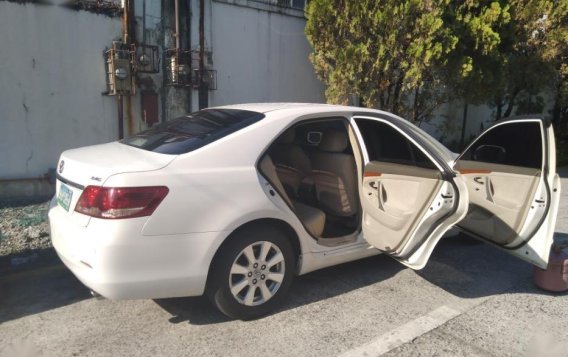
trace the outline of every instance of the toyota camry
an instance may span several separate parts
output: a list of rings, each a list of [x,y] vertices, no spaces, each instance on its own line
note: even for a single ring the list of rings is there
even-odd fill
[[[65,151],[58,161],[56,193],[50,205],[49,216],[53,245],[64,264],[92,291],[109,299],[139,299],[207,295],[221,311],[232,318],[249,319],[265,315],[281,303],[295,275],[382,253],[413,269],[422,269],[444,233],[453,227],[542,268],[546,267],[552,241],[560,194],[560,183],[556,171],[554,134],[550,122],[537,116],[509,119],[495,123],[472,142],[458,158],[435,139],[401,117],[382,111],[352,107],[317,104],[265,103],[210,108],[168,121],[123,140]]]

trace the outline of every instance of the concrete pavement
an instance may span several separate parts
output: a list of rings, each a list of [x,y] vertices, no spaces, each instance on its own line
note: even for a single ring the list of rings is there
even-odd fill
[[[532,266],[484,244],[469,244],[456,239],[449,239],[439,244],[426,268],[417,272],[407,269],[383,255],[319,271],[298,278],[294,283],[285,306],[279,311],[260,320],[247,322],[227,320],[203,298],[189,298],[114,302],[90,298],[87,290],[67,270],[55,267],[50,270],[11,276],[0,280],[0,356],[12,356],[14,351],[32,351],[48,356],[239,356],[250,355],[313,356],[356,355],[361,352],[376,356],[382,351],[388,356],[499,356],[542,355],[540,346],[552,343],[565,355],[568,350],[568,294],[555,295],[543,292],[532,284]],[[568,178],[563,180],[564,190],[557,225],[558,234],[568,234]]]

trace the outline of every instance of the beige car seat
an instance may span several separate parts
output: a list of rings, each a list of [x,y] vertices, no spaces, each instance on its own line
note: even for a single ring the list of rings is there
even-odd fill
[[[312,176],[315,185],[317,198],[320,206],[325,212],[334,215],[344,217],[353,216],[358,213],[358,196],[356,180],[357,175],[355,159],[352,154],[348,154],[344,153],[349,144],[348,133],[337,130],[329,130],[324,132],[317,151],[311,154]]]

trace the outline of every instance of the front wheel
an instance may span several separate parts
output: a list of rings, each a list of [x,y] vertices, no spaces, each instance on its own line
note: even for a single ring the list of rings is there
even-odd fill
[[[207,294],[214,304],[226,315],[232,318],[247,320],[257,318],[267,314],[280,304],[292,281],[295,269],[294,251],[287,236],[280,231],[264,227],[251,228],[238,232],[221,250],[213,263],[214,265],[208,283]]]

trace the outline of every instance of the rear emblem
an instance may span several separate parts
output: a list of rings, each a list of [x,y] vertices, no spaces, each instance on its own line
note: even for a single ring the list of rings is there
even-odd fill
[[[58,172],[61,174],[63,172],[64,168],[64,160],[60,161],[58,169]]]

